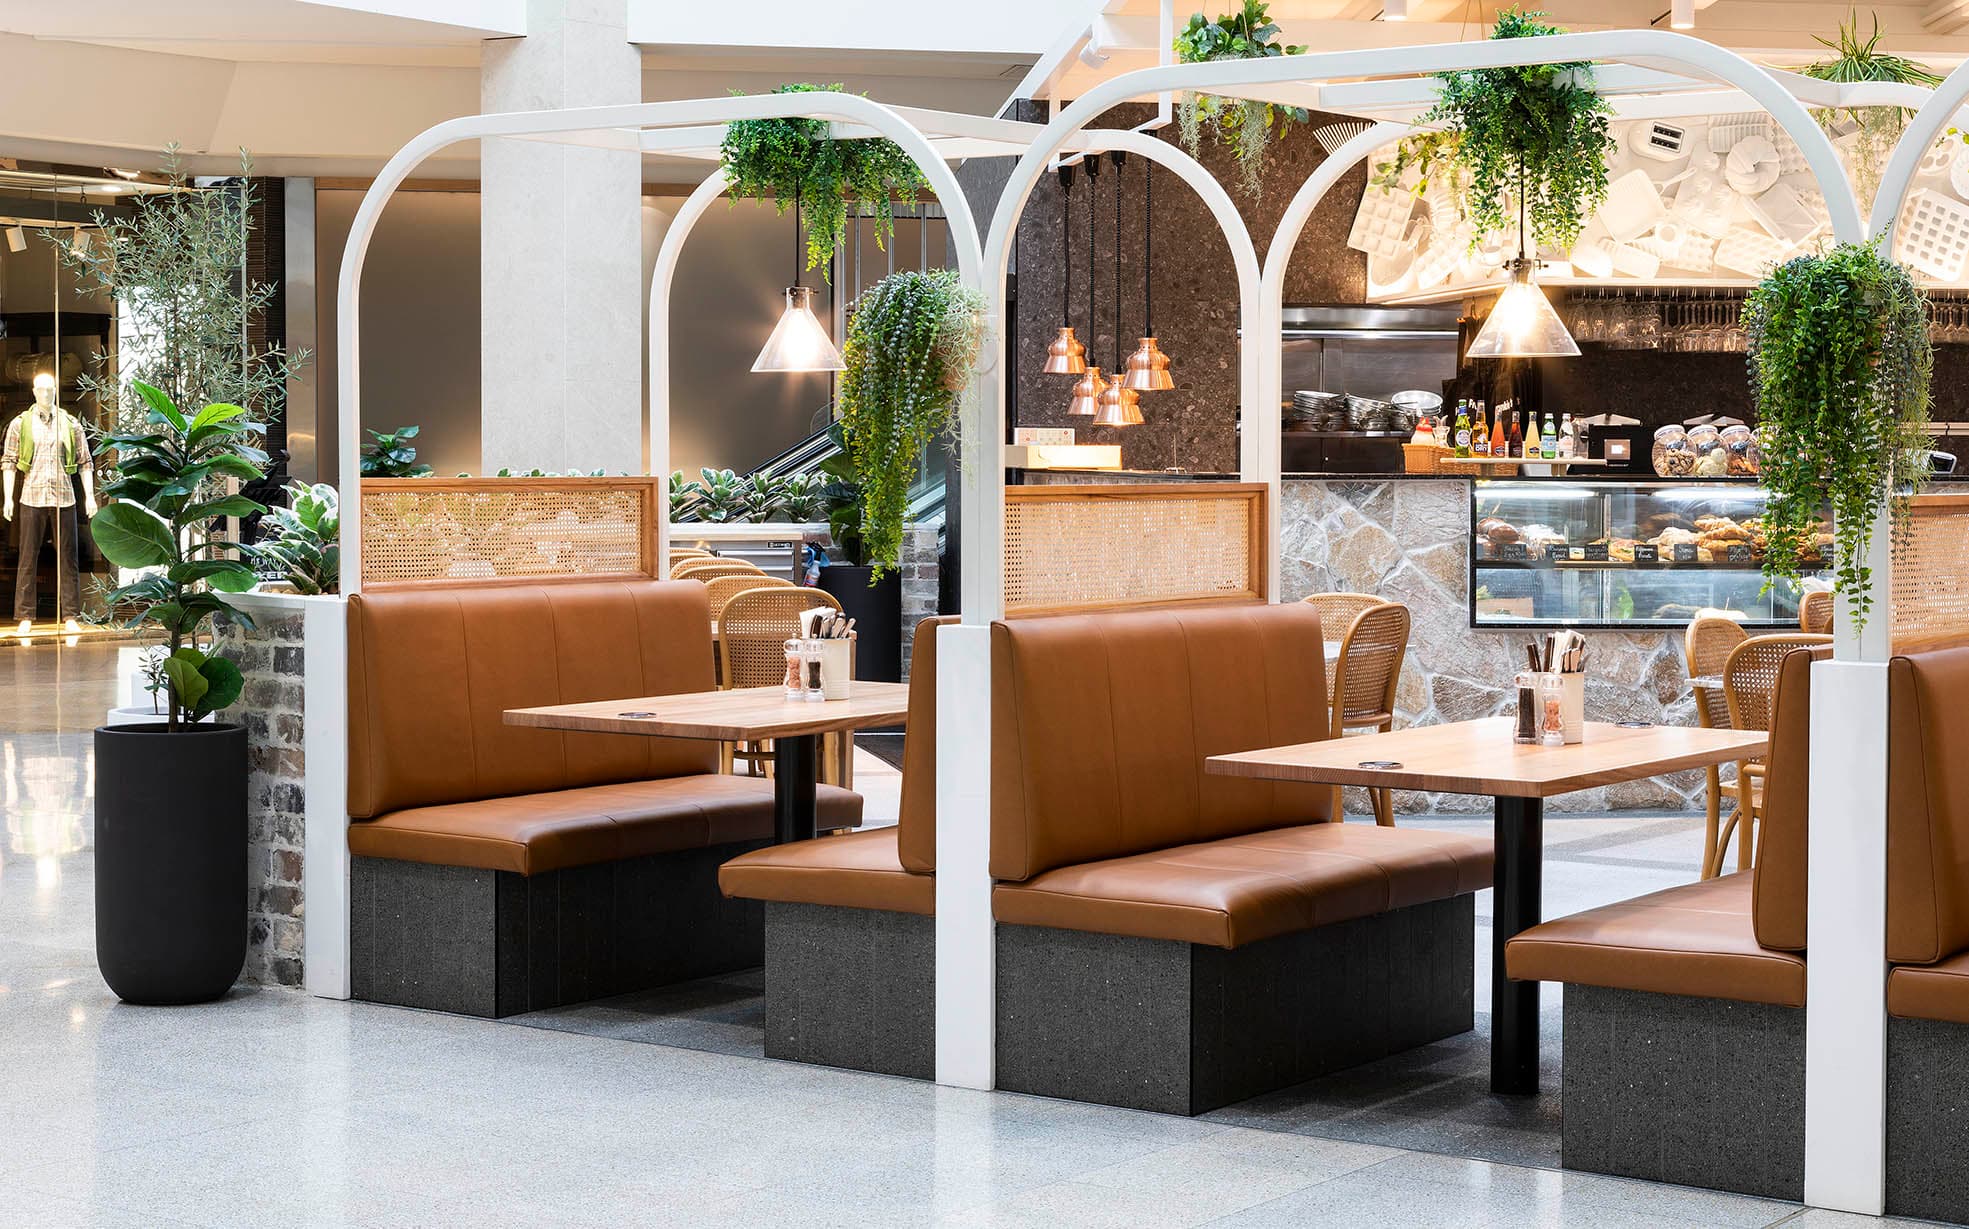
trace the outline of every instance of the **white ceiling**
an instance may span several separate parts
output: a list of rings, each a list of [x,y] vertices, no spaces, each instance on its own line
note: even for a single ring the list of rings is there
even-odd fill
[[[524,30],[513,23],[512,5],[490,0],[381,4],[360,0],[318,2],[295,0],[0,0],[0,31],[41,39],[100,45],[230,61],[340,63],[395,65],[477,65],[479,44],[484,38],[507,36]],[[435,11],[453,20],[439,21],[409,14]]]

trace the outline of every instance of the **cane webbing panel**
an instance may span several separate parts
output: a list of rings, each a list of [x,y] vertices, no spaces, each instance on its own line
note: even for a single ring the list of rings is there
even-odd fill
[[[1897,649],[1912,649],[1925,640],[1960,637],[1969,632],[1969,519],[1969,495],[1931,494],[1914,497],[1905,532],[1894,553],[1891,610],[1894,643]]]
[[[414,583],[452,585],[563,577],[655,577],[658,486],[648,477],[561,479],[499,478],[437,479],[364,479],[361,484],[362,582],[365,588]]]
[[[719,646],[724,686],[735,688],[766,686],[784,682],[786,674],[785,641],[799,634],[798,616],[804,610],[825,606],[840,610],[840,603],[831,595],[816,588],[790,586],[751,588],[730,598],[719,617]]]
[[[1010,487],[1005,491],[1004,602],[1008,615],[1228,601],[1267,600],[1265,487],[1261,484],[1173,483],[1165,484]]]

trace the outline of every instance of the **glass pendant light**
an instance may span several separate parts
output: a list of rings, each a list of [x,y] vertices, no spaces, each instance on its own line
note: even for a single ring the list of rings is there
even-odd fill
[[[751,368],[752,372],[830,372],[844,370],[843,358],[812,310],[813,289],[800,283],[805,263],[800,241],[800,197],[797,188],[794,206],[795,276],[793,285],[786,288],[783,313]]]
[[[1085,347],[1076,336],[1070,317],[1071,266],[1072,262],[1070,208],[1073,165],[1067,164],[1060,167],[1057,173],[1062,196],[1062,229],[1064,248],[1062,270],[1062,309],[1061,324],[1055,339],[1049,347],[1043,371],[1049,374],[1081,374],[1086,370]]]
[[[1121,342],[1121,186],[1124,152],[1116,150],[1108,154],[1115,166],[1114,256],[1115,318],[1114,340],[1115,378],[1098,397],[1094,425],[1108,427],[1124,427],[1140,424],[1143,420],[1138,405],[1139,393],[1125,385],[1122,373]]]
[[[1465,355],[1470,358],[1578,357],[1581,351],[1536,282],[1536,260],[1528,255],[1526,246],[1524,177],[1521,159],[1519,181],[1519,256],[1506,264],[1507,283]]]
[[[1089,332],[1089,342],[1093,342],[1097,334],[1096,308],[1094,290],[1094,225],[1099,167],[1097,156],[1090,154],[1084,159],[1083,166],[1089,181],[1089,191],[1087,251],[1087,285]],[[1098,366],[1084,361],[1081,379],[1074,384],[1067,412],[1071,415],[1091,417],[1097,413],[1099,399],[1108,386]]]
[[[1124,385],[1132,391],[1163,391],[1174,388],[1174,382],[1169,372],[1170,360],[1159,348],[1152,321],[1152,190],[1153,162],[1145,160],[1144,193],[1144,326],[1137,350],[1128,358]]]

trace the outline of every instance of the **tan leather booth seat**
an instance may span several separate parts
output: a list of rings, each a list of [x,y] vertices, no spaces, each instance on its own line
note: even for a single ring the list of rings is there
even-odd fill
[[[1963,952],[1935,964],[1924,966],[1899,965],[1890,970],[1887,987],[1887,1007],[1892,1016],[1969,1024],[1969,952]]]
[[[891,827],[770,847],[746,853],[721,865],[718,882],[725,895],[787,903],[804,903],[928,915],[934,913],[936,640],[939,627],[954,620],[946,617],[923,620],[918,626],[913,647],[898,825]]]
[[[512,708],[704,690],[713,688],[708,605],[703,585],[687,582],[589,582],[383,591],[350,595],[349,846],[356,855],[535,874],[566,867],[772,835],[772,782],[716,775],[716,745],[710,741],[576,733],[508,726],[502,714]],[[819,800],[822,824],[849,826],[860,822],[860,796],[823,785]]]
[[[1888,1010],[1896,1016],[1969,1024],[1969,646],[1953,645],[1896,656],[1889,665],[1889,744],[1887,956],[1895,964],[1888,977]]]
[[[1752,870],[1671,888],[1544,923],[1510,939],[1506,946],[1507,969],[1512,978],[1800,1007],[1805,1003],[1804,919],[1805,909],[1805,847],[1809,738],[1810,665],[1831,654],[1828,647],[1795,650],[1782,661],[1775,689],[1764,828],[1758,833],[1758,856]]]
[[[1486,837],[1329,824],[1330,789],[1207,774],[1203,763],[1211,755],[1322,739],[1328,736],[1323,637],[1317,610],[1298,603],[1047,618],[996,624],[993,629],[993,764],[991,858],[998,921],[1229,947],[1476,890],[1491,884],[1491,843]]]

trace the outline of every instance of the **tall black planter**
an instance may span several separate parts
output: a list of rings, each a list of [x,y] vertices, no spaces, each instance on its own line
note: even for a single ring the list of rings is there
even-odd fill
[[[820,569],[818,587],[838,599],[845,615],[856,620],[855,677],[864,681],[901,681],[901,597],[900,574],[892,568],[886,571],[882,579],[871,587],[869,583],[872,568],[837,564]]]
[[[247,835],[247,737],[238,725],[199,725],[171,733],[161,724],[100,727],[96,731],[95,913],[98,964],[105,982],[125,1002],[156,1005],[201,1002],[224,996],[242,969],[246,949]]]

